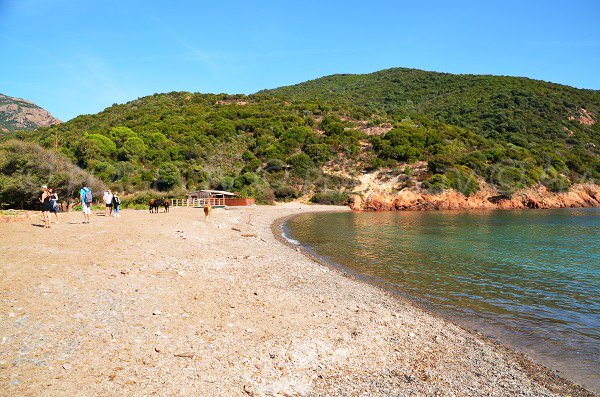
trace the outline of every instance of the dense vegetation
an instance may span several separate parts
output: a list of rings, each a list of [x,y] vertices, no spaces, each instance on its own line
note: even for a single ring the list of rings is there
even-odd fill
[[[396,68],[365,75],[333,75],[292,86],[262,91],[288,100],[301,101],[315,101],[353,110],[364,115],[383,114],[403,117],[421,115],[453,125],[466,128],[484,137],[504,140],[523,147],[532,142],[542,142],[552,140],[567,141],[571,144],[586,143],[593,139],[598,140],[599,127],[590,130],[576,120],[569,120],[569,116],[578,116],[581,108],[600,116],[600,91],[577,89],[572,87],[523,78],[500,76],[470,75],[457,75],[424,71],[413,69]]]
[[[310,193],[317,200],[343,202],[347,197],[333,192],[346,192],[358,183],[356,179],[362,173],[380,169],[405,174],[406,186],[420,186],[436,191],[453,188],[466,194],[476,192],[483,181],[493,184],[503,193],[510,194],[516,189],[542,183],[557,191],[567,189],[571,183],[587,180],[597,180],[600,175],[600,123],[589,122],[600,113],[600,93],[521,78],[485,76],[462,76],[403,69],[392,69],[367,75],[337,75],[249,96],[198,94],[179,92],[149,96],[121,105],[115,105],[98,114],[81,116],[61,125],[18,134],[20,138],[37,142],[47,148],[54,147],[73,162],[117,189],[129,192],[150,189],[165,191],[181,189],[214,188],[236,191],[263,201],[292,199]],[[428,164],[424,172],[416,172],[405,164],[418,164],[424,161]]]
[[[54,188],[63,202],[77,195],[83,181],[96,192],[102,192],[103,184],[98,179],[77,167],[65,157],[32,143],[10,140],[0,145],[0,207],[21,208],[38,208],[38,200],[41,194],[41,185],[48,185]]]

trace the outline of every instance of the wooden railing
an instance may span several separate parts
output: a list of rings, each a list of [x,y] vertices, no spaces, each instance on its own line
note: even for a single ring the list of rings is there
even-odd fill
[[[226,198],[199,198],[197,199],[170,199],[172,207],[204,207],[206,204],[210,204],[212,206],[226,206]]]

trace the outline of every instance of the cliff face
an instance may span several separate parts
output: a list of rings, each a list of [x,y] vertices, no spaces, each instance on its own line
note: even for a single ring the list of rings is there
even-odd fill
[[[381,192],[375,192],[365,195],[355,194],[352,198],[351,208],[355,210],[385,211],[398,210],[454,210],[477,209],[510,209],[533,208],[559,208],[596,207],[600,206],[600,185],[574,185],[568,192],[554,193],[544,187],[540,187],[518,191],[509,197],[498,194],[493,188],[485,187],[475,194],[467,197],[453,190],[447,190],[439,194],[432,194],[415,189],[405,189],[397,193]]]
[[[19,98],[15,98],[0,94],[0,131],[4,133],[19,130],[33,130],[39,128],[61,123],[61,121],[55,118],[46,110],[28,101]]]

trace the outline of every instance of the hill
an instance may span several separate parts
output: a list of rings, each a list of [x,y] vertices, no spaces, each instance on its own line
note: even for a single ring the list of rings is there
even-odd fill
[[[34,130],[40,127],[46,127],[61,123],[61,121],[55,118],[46,110],[26,100],[12,97],[0,94],[0,135],[19,130]]]
[[[402,68],[395,68],[369,74],[357,75],[346,74],[329,76],[291,86],[261,92],[294,101],[318,101],[354,109],[363,113],[382,113],[401,116],[421,114],[449,124],[467,128],[485,137],[504,139],[519,145],[553,139],[572,141],[598,139],[598,126],[594,127],[600,111],[600,91],[580,89],[567,86],[519,77],[480,75],[457,75]]]
[[[132,192],[151,188],[176,193],[177,189],[216,188],[236,191],[263,201],[282,200],[309,195],[320,201],[345,202],[352,191],[363,193],[384,189],[391,193],[405,189],[422,190],[435,194],[451,188],[469,197],[483,188],[508,197],[518,190],[542,186],[556,192],[567,190],[572,184],[599,180],[600,174],[599,133],[600,93],[522,78],[511,77],[454,75],[406,69],[392,69],[366,75],[337,75],[251,95],[222,95],[175,92],[144,97],[125,104],[112,106],[97,114],[81,116],[62,124],[40,129],[34,133],[22,132],[16,136],[60,151],[78,165],[117,189]]]

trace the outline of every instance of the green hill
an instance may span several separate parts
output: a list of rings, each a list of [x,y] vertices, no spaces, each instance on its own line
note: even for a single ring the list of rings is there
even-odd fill
[[[598,140],[598,126],[592,128],[569,118],[586,117],[587,112],[596,116],[600,115],[600,91],[580,89],[526,78],[482,75],[457,75],[402,68],[395,68],[369,74],[357,75],[333,75],[291,86],[262,91],[288,100],[303,101],[318,101],[355,109],[363,113],[385,113],[391,115],[424,115],[446,123],[467,128],[485,137],[507,140],[519,145],[526,145],[525,139],[529,142],[538,142],[556,139],[569,142]]]
[[[392,69],[365,75],[337,75],[251,95],[221,95],[175,92],[144,97],[125,104],[112,106],[97,114],[80,116],[63,124],[17,134],[22,139],[37,142],[48,148],[56,148],[82,168],[91,172],[115,188],[131,192],[151,188],[162,190],[194,189],[203,187],[229,189],[267,201],[317,193],[326,198],[330,191],[349,192],[364,173],[378,169],[390,175],[404,174],[400,188],[410,186],[436,190],[452,188],[470,195],[483,183],[491,184],[504,194],[510,194],[516,189],[542,183],[554,190],[563,190],[573,183],[600,177],[600,125],[594,122],[600,113],[600,92],[513,77],[453,75],[406,69]]]

